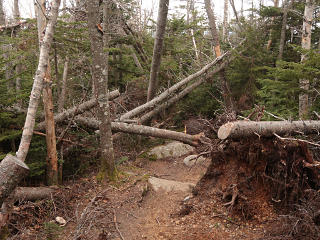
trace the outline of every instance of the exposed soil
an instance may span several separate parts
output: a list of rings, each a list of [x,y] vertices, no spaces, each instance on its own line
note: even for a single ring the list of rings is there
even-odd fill
[[[105,184],[96,183],[94,174],[70,183],[59,191],[59,193],[50,200],[41,201],[37,203],[22,203],[15,208],[10,228],[16,235],[10,239],[77,239],[85,240],[124,239],[128,240],[139,239],[181,239],[185,240],[210,239],[319,239],[320,212],[319,214],[319,168],[315,164],[318,154],[309,150],[303,143],[284,143],[274,139],[264,139],[260,141],[255,139],[237,142],[218,143],[213,147],[212,158],[189,168],[183,164],[183,157],[152,161],[140,158],[119,165],[119,178],[116,182]],[[194,193],[154,191],[150,188],[147,181],[149,176],[197,184]],[[68,220],[65,226],[56,228],[49,224],[58,215]]]

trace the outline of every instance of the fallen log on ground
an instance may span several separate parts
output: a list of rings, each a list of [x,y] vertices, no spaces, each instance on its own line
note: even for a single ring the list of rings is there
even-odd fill
[[[141,113],[152,109],[153,108],[159,103],[164,100],[170,95],[175,93],[178,89],[192,81],[194,79],[198,77],[207,72],[210,68],[218,63],[219,63],[226,57],[230,55],[232,53],[229,51],[224,54],[202,68],[202,69],[195,73],[189,76],[175,84],[171,87],[150,101],[124,114],[120,117],[120,121],[126,120],[136,116]],[[225,62],[220,63],[222,64]]]
[[[180,132],[173,131],[145,126],[133,124],[129,124],[120,122],[112,122],[111,125],[112,131],[122,132],[154,137],[166,139],[170,139],[186,143],[195,146],[199,145],[200,139],[203,135],[201,134],[195,135],[191,135]],[[94,129],[98,129],[100,124],[98,120],[78,116],[74,119],[80,123]]]
[[[55,123],[58,123],[64,121],[70,117],[73,116],[80,114],[94,107],[98,104],[95,98],[92,99],[83,103],[79,105],[71,108],[60,113],[55,116],[54,119]],[[119,90],[115,90],[109,93],[109,100],[112,100],[120,95],[120,94]],[[38,124],[36,129],[39,130],[44,130],[45,128],[45,122],[42,122]]]
[[[57,189],[50,187],[17,187],[14,193],[13,197],[14,201],[33,201],[50,198],[55,191]]]
[[[151,111],[145,114],[139,118],[138,123],[142,124],[146,122],[161,111],[167,108],[178,101],[184,97],[200,85],[205,82],[209,79],[211,79],[213,75],[219,72],[228,66],[229,62],[234,58],[230,58],[222,63],[215,69],[209,73],[208,73],[206,77],[201,78],[196,81],[168,100],[160,105],[156,107]]]
[[[287,121],[262,121],[258,122],[250,121],[237,121],[235,122],[229,122],[220,127],[218,131],[218,137],[223,140],[229,138],[237,138],[250,137],[255,135],[269,137],[275,134],[281,134],[302,133],[306,134],[315,133],[320,133],[320,121],[291,121],[293,122]]]

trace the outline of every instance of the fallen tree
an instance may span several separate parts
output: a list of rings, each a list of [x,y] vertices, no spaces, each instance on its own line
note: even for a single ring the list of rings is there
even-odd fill
[[[137,122],[141,124],[145,123],[146,122],[161,111],[167,108],[178,101],[184,97],[200,85],[210,79],[212,79],[213,75],[219,72],[228,66],[229,62],[234,58],[230,58],[219,65],[219,66],[209,73],[203,78],[201,78],[196,81],[168,100],[160,105],[154,108],[154,109],[140,117],[138,121]]]
[[[79,105],[71,108],[56,115],[54,118],[55,123],[57,123],[62,122],[71,117],[76,115],[81,114],[86,111],[94,107],[98,104],[97,100],[94,98]],[[112,100],[120,95],[120,94],[119,90],[115,90],[109,93],[109,100]],[[42,122],[38,124],[36,129],[39,130],[44,130],[45,128],[45,122]]]
[[[225,62],[220,62],[226,57],[230,55],[232,53],[229,51],[224,54],[202,68],[202,69],[195,73],[189,76],[177,83],[172,86],[158,96],[153,99],[145,104],[141,105],[134,109],[122,115],[119,120],[122,121],[132,118],[143,112],[150,110],[156,106],[156,105],[164,100],[168,97],[173,94],[179,89],[190,82],[194,79],[198,77],[207,72],[210,68],[219,63],[223,64]]]
[[[130,124],[119,122],[112,122],[111,125],[112,131],[128,133],[136,134],[146,136],[150,136],[159,138],[170,139],[186,143],[195,146],[199,145],[200,140],[203,135],[201,134],[195,135],[191,135],[179,132],[145,126],[134,124]],[[94,119],[77,116],[75,119],[78,123],[82,124],[94,129],[98,129],[100,122]]]
[[[229,122],[220,127],[218,131],[218,137],[223,140],[229,138],[239,138],[250,137],[255,135],[268,137],[277,134],[281,134],[302,133],[306,134],[313,133],[320,133],[320,121],[291,121],[293,122],[287,121],[262,121],[258,122],[250,121],[237,121],[235,122]]]
[[[14,193],[13,197],[14,201],[33,201],[50,198],[52,194],[56,191],[56,188],[48,187],[17,187]]]

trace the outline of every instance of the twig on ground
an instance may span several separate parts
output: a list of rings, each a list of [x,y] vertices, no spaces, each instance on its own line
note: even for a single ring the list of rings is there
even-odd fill
[[[116,214],[115,210],[113,208],[114,219],[114,223],[117,231],[122,240],[125,240],[123,236],[118,227],[117,221]]]

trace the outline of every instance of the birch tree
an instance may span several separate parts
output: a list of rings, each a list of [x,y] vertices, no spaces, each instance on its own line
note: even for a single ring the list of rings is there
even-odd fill
[[[115,168],[113,148],[112,137],[110,114],[108,99],[108,79],[107,56],[104,52],[104,46],[107,46],[108,42],[107,23],[108,18],[107,1],[104,0],[103,19],[103,39],[96,25],[99,23],[99,1],[87,0],[88,24],[92,58],[92,77],[95,84],[95,96],[98,103],[98,115],[100,122],[99,126],[100,134],[100,141],[101,157],[100,172],[98,177],[102,180],[107,176],[111,179],[115,177]]]
[[[306,0],[306,2],[304,12],[303,22],[302,33],[302,37],[301,44],[303,49],[310,50],[311,48],[311,29],[313,18],[314,6],[315,8],[313,0]],[[299,94],[299,117],[303,119],[307,117],[309,108],[309,97],[308,93],[309,87],[309,79],[305,79],[301,78],[299,82],[300,88],[303,92]],[[301,62],[303,62],[307,57],[304,53],[301,56]]]
[[[165,30],[167,21],[167,17],[169,4],[169,0],[160,0],[159,2],[159,6],[157,22],[156,33],[153,51],[153,55],[150,74],[149,85],[148,90],[147,101],[151,100],[155,97],[158,86],[158,82],[159,82],[158,78],[160,67],[161,61],[161,57],[163,45]]]

